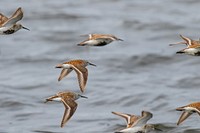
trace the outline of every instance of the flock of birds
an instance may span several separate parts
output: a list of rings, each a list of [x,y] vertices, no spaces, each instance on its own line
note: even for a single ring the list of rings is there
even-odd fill
[[[150,131],[155,130],[162,131],[154,126],[153,124],[147,124],[147,121],[153,117],[153,113],[146,111],[142,111],[140,116],[123,113],[115,112],[111,112],[116,115],[117,115],[126,119],[127,124],[126,128],[117,133],[146,133]],[[62,80],[65,77],[73,70],[76,72],[80,89],[82,93],[84,93],[86,86],[88,75],[88,71],[86,66],[90,65],[95,66],[97,65],[91,63],[86,60],[73,60],[56,65],[56,68],[62,68],[58,81]],[[61,123],[62,128],[68,120],[72,117],[76,110],[78,105],[75,100],[79,98],[88,98],[80,94],[68,91],[64,92],[60,92],[46,99],[46,102],[51,101],[58,101],[64,103],[65,111]],[[7,17],[0,13],[0,34],[5,35],[12,34],[21,29],[30,30],[17,22],[23,18],[23,12],[21,8],[18,8],[10,18]],[[114,41],[124,41],[120,39],[113,35],[105,34],[89,34],[89,38],[77,45],[82,46],[103,46],[108,44]],[[185,44],[187,47],[177,52],[178,55],[183,53],[195,56],[200,56],[200,40],[193,40],[187,37],[180,35],[180,37],[185,41],[172,44],[170,46],[178,44]],[[191,114],[196,113],[200,116],[200,102],[196,102],[185,106],[180,107],[175,110],[180,111],[184,111],[178,120],[177,125],[181,124],[184,120],[188,118]]]

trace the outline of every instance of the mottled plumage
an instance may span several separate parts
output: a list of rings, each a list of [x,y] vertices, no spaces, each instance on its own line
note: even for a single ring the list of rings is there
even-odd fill
[[[55,67],[58,68],[63,68],[63,70],[62,70],[58,79],[59,82],[61,80],[66,76],[73,70],[77,73],[78,80],[81,91],[83,92],[85,91],[85,87],[87,82],[88,75],[88,71],[86,67],[88,65],[90,65],[97,66],[85,60],[70,60],[72,61],[65,62],[61,64],[59,64]]]
[[[115,133],[146,133],[152,130],[154,130],[154,125],[150,124],[146,124],[148,120],[152,118],[153,116],[153,114],[149,112],[145,111],[142,111],[142,113],[141,117],[134,122],[134,124],[132,124],[132,126],[128,128],[126,128],[118,132]]]
[[[10,18],[9,18],[5,16],[1,13],[0,14],[0,34],[5,35],[11,34],[23,28],[24,29],[29,30],[28,28],[24,27],[20,24],[17,24],[17,22],[21,20],[23,17],[23,12],[21,8],[21,7],[17,9]]]
[[[111,112],[114,114],[122,117],[125,118],[125,119],[127,123],[127,128],[131,127],[140,117],[140,116],[133,115],[129,114],[116,112]]]
[[[180,107],[175,110],[179,111],[183,111],[183,112],[178,121],[177,124],[178,126],[180,124],[185,120],[191,115],[194,113],[197,113],[200,117],[200,102],[196,102],[192,103],[188,105]]]
[[[93,46],[103,46],[108,44],[114,41],[122,41],[124,40],[120,39],[113,35],[107,34],[90,34],[88,35],[89,37],[87,39],[77,45],[80,46],[86,46],[84,45]]]
[[[46,99],[46,102],[51,101],[61,101],[65,107],[65,110],[62,121],[61,122],[61,127],[63,127],[66,122],[67,124],[67,122],[72,116],[76,110],[78,105],[75,101],[76,100],[80,97],[86,98],[88,98],[79,94],[77,94],[73,92],[65,91],[67,92],[60,92],[55,95],[50,97]]]
[[[179,42],[174,44],[170,44],[170,46],[178,44],[185,44],[187,47],[181,50],[176,52],[178,54],[185,53],[190,55],[199,56],[200,56],[200,41],[198,40],[193,40],[187,37],[180,35],[180,37],[185,41],[183,42]]]

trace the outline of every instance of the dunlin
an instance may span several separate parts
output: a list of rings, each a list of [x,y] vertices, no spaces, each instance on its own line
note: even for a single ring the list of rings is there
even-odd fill
[[[89,36],[88,34],[89,38],[82,42],[77,45],[80,46],[86,46],[84,45],[93,46],[103,46],[108,44],[114,41],[122,41],[124,40],[120,39],[113,35],[107,34],[89,34]]]
[[[65,107],[65,110],[61,124],[61,127],[63,127],[66,122],[70,119],[76,110],[78,104],[74,101],[81,97],[84,98],[88,98],[86,97],[81,95],[73,92],[65,91],[67,92],[60,92],[55,95],[48,98],[47,98],[45,103],[49,101],[59,101],[63,103]]]
[[[191,115],[194,113],[198,113],[200,116],[200,102],[196,102],[192,103],[188,105],[181,107],[180,107],[175,110],[179,111],[183,111],[183,112],[178,121],[177,124],[178,126],[180,124]]]
[[[198,40],[193,40],[187,37],[180,35],[180,37],[185,41],[183,42],[179,42],[174,44],[170,44],[170,46],[178,44],[184,44],[188,47],[186,48],[181,50],[175,53],[180,54],[185,53],[190,55],[199,56],[200,56],[200,41]]]
[[[61,80],[66,76],[73,70],[77,73],[78,80],[81,91],[84,92],[85,90],[85,88],[88,76],[88,71],[86,67],[87,65],[91,65],[96,66],[96,65],[89,62],[85,60],[73,60],[60,64],[57,65],[56,68],[63,68],[63,70],[62,70],[60,75],[58,79],[59,82]]]
[[[158,130],[160,129],[155,129],[155,125],[151,124],[146,124],[148,120],[152,118],[153,116],[153,114],[149,112],[145,111],[142,111],[142,113],[141,117],[134,122],[131,127],[124,129],[118,132],[115,133],[147,133],[153,130]]]
[[[29,30],[29,29],[25,27],[20,24],[17,24],[17,22],[23,18],[23,12],[21,8],[21,7],[17,9],[13,15],[9,18],[0,13],[0,34],[5,35],[11,34],[23,28],[24,29]]]
[[[140,117],[140,116],[133,115],[124,113],[116,112],[111,112],[114,114],[122,117],[126,119],[127,124],[127,128],[131,127]]]

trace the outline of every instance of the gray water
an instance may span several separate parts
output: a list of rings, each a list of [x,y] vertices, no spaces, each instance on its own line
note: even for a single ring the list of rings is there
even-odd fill
[[[119,130],[125,126],[125,121],[110,112],[115,111],[135,114],[139,115],[142,110],[146,110],[152,112],[155,116],[147,123],[157,124],[162,127],[163,132],[174,133],[200,133],[199,116],[195,114],[191,116],[179,126],[175,125],[182,112],[175,111],[175,108],[200,100],[200,75],[198,72],[200,65],[199,57],[184,55],[176,55],[175,52],[181,49],[185,46],[168,47],[170,43],[181,41],[179,33],[197,40],[200,36],[200,0],[139,0],[37,0],[1,0],[0,5],[0,12],[6,15],[10,16],[18,7],[22,7],[24,11],[24,17],[21,23],[26,27],[30,28],[32,31],[21,30],[12,35],[6,36],[0,36],[1,41],[0,46],[1,53],[0,58],[0,133],[70,133],[74,132],[85,133],[112,133]],[[60,128],[60,124],[63,114],[64,108],[61,103],[53,103],[43,104],[46,98],[58,92],[67,90],[76,92],[80,92],[77,82],[77,78],[74,72],[60,82],[57,79],[60,73],[60,69],[54,69],[55,65],[73,59],[85,59],[97,65],[97,67],[88,66],[89,74],[85,95],[90,99],[79,99],[77,111],[64,128]],[[115,42],[103,47],[79,47],[75,45],[86,38],[79,36],[87,33],[100,33],[113,34],[125,41],[121,42]]]

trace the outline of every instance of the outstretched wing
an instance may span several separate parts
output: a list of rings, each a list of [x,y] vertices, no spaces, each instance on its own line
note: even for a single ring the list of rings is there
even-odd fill
[[[142,115],[141,116],[137,121],[136,119],[135,123],[133,123],[132,127],[136,126],[140,126],[140,127],[145,125],[149,119],[151,119],[153,116],[153,114],[149,112],[143,111],[142,110]]]
[[[129,122],[130,124],[130,119],[131,115],[129,114],[122,113],[116,112],[111,112],[114,114],[122,117],[125,118],[125,119],[128,125]]]
[[[63,127],[66,122],[70,119],[76,110],[77,108],[77,104],[74,100],[70,99],[64,99],[66,100],[62,99],[62,101],[65,107],[65,109],[63,117],[61,124],[61,127]]]
[[[70,73],[73,69],[62,69],[62,70],[58,79],[59,82],[61,80]]]
[[[122,113],[116,112],[111,112],[114,114],[122,117],[125,118],[125,119],[127,123],[127,128],[132,127],[132,125],[141,117],[129,114]]]
[[[0,13],[0,27],[2,27],[2,25],[9,19],[7,17]]]
[[[23,18],[23,12],[21,8],[22,7],[18,8],[12,16],[1,26],[8,26],[12,25],[16,23]]]
[[[72,65],[72,67],[75,71],[77,74],[79,85],[82,92],[84,92],[85,88],[87,82],[88,72],[87,68],[80,66],[77,65],[77,66]]]
[[[191,115],[192,113],[187,112],[183,112],[178,121],[177,124],[178,125],[181,123]]]

